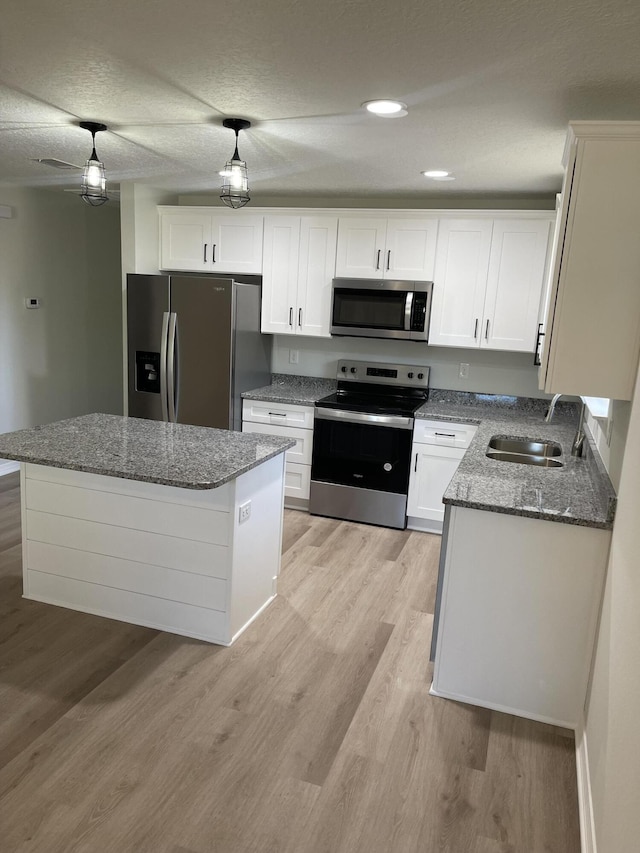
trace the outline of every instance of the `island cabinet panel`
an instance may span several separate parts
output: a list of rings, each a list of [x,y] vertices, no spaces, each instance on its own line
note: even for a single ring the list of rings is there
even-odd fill
[[[149,532],[226,546],[229,542],[228,512],[178,504],[163,503],[138,497],[40,481],[35,481],[30,486],[27,497],[27,509],[128,528],[140,529]]]
[[[31,588],[39,583],[35,575],[44,573],[64,577],[85,583],[106,585],[115,588],[144,595],[151,587],[155,589],[157,597],[187,604],[202,606],[205,601],[208,607],[225,612],[226,607],[227,587],[226,580],[192,572],[170,569],[160,566],[38,542],[29,542],[27,559],[31,576]]]
[[[284,479],[284,454],[279,454],[217,489],[186,489],[23,463],[21,480],[23,524],[24,596],[33,599],[228,646],[274,597],[280,560]]]

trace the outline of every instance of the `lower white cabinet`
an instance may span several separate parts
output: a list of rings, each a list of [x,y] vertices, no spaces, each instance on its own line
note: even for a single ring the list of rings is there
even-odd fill
[[[414,428],[413,448],[407,508],[408,527],[429,532],[442,533],[444,514],[443,495],[476,431],[477,427],[473,425],[423,420],[416,420]]]
[[[296,440],[296,445],[285,453],[285,505],[291,508],[304,509],[308,508],[312,454],[314,407],[289,404],[282,405],[262,401],[244,400],[242,431],[249,433],[259,433],[286,437]]]
[[[582,719],[611,536],[608,530],[451,506],[442,574],[442,586],[437,633],[432,694],[443,697],[574,729]]]

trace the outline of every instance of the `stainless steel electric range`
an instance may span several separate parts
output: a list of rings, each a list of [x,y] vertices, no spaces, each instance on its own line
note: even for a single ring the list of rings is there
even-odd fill
[[[313,514],[402,529],[406,528],[406,512],[414,413],[428,398],[429,368],[421,365],[384,364],[340,359],[337,372],[338,391],[316,402],[309,511]]]

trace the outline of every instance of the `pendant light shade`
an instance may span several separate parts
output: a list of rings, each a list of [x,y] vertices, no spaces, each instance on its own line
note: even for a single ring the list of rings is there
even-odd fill
[[[107,130],[107,126],[98,122],[79,122],[80,127],[87,130],[91,133],[93,145],[91,154],[84,167],[82,175],[81,196],[84,201],[92,206],[100,206],[109,200],[106,189],[105,166],[98,158],[95,146],[95,133]]]
[[[227,161],[223,170],[219,173],[223,179],[220,198],[228,206],[235,209],[243,207],[250,201],[247,169],[246,162],[240,159],[238,151],[238,137],[239,131],[248,129],[252,124],[247,120],[230,118],[223,121],[223,127],[234,130],[236,138],[235,150],[231,159]]]

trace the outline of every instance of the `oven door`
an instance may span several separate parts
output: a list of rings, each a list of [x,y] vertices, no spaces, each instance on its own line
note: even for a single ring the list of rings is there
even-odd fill
[[[330,409],[316,408],[314,427],[310,498],[310,513],[401,528],[406,527],[406,505],[410,466],[413,419],[408,417],[369,414]]]

